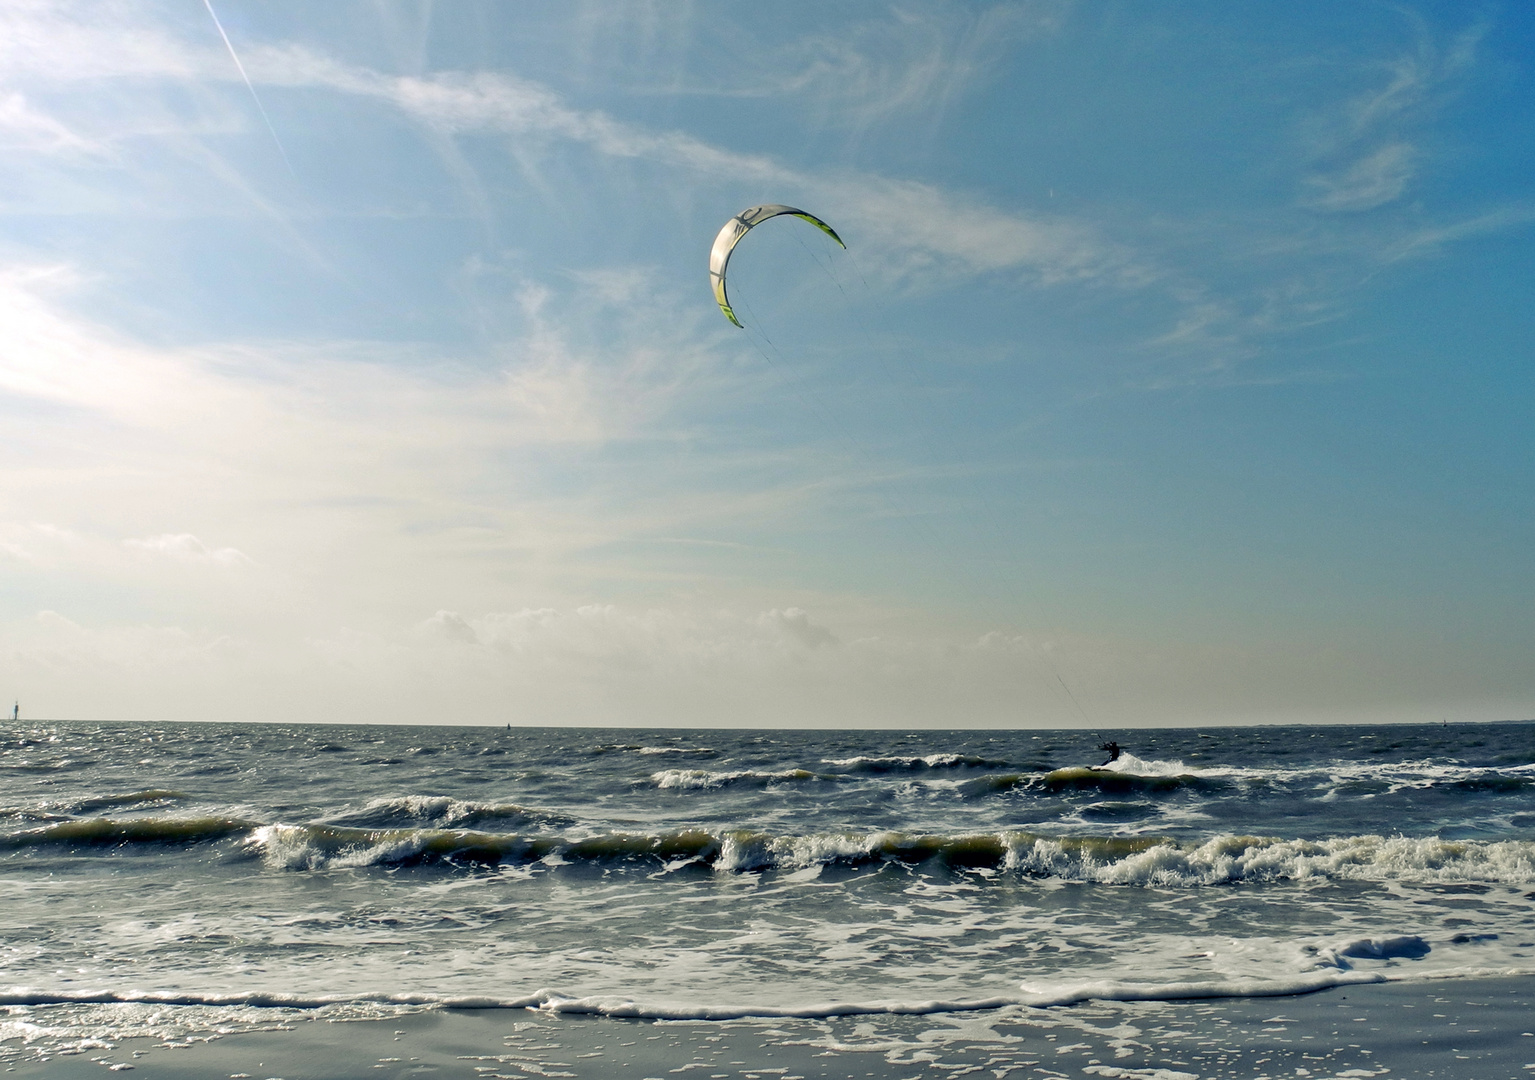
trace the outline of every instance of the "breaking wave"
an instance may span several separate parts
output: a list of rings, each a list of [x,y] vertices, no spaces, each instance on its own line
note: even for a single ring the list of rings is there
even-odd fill
[[[713,771],[693,769],[672,769],[654,773],[650,778],[655,787],[665,790],[711,790],[733,786],[766,787],[770,785],[821,779],[828,779],[803,769],[795,769],[765,772],[749,770],[733,771]]]
[[[349,830],[317,826],[265,826],[252,833],[250,841],[274,864],[291,868],[432,862],[497,863],[507,862],[616,863],[639,861],[675,866],[700,865],[731,873],[830,866],[861,867],[936,863],[949,868],[987,868],[1028,877],[1131,886],[1196,887],[1272,881],[1395,880],[1414,882],[1489,882],[1519,884],[1535,882],[1535,841],[1452,841],[1359,835],[1315,842],[1229,835],[1190,845],[1153,837],[1042,837],[1020,832],[951,836],[877,832],[777,836],[751,831],[682,830],[657,834],[613,833],[575,840],[448,830]]]
[[[491,804],[461,800],[445,796],[411,795],[375,800],[359,810],[335,816],[327,820],[327,824],[365,828],[370,827],[385,828],[429,824],[441,827],[471,827],[494,823],[504,828],[557,827],[571,825],[572,819],[565,815],[514,804]]]
[[[1383,974],[1339,971],[1270,979],[1247,978],[1151,983],[1121,982],[1103,980],[1074,982],[1046,988],[1023,984],[1021,993],[979,998],[808,1002],[800,1004],[704,1004],[645,1002],[621,995],[576,996],[545,988],[526,995],[505,998],[465,995],[407,994],[304,995],[268,992],[214,993],[111,991],[53,992],[23,988],[0,991],[0,1006],[133,1003],[161,1005],[313,1009],[325,1008],[336,1018],[345,1018],[346,1006],[383,1006],[476,1009],[527,1009],[552,1014],[594,1015],[647,1020],[730,1020],[756,1017],[817,1019],[866,1015],[918,1015],[983,1011],[1019,1005],[1045,1007],[1095,999],[1129,1001],[1225,997],[1284,996],[1310,993],[1337,986],[1387,981]]]
[[[168,846],[229,842],[278,869],[404,865],[595,864],[695,867],[735,873],[829,867],[872,868],[892,864],[961,870],[979,868],[1024,877],[1113,885],[1188,888],[1258,882],[1352,880],[1458,883],[1535,884],[1535,840],[1453,840],[1360,834],[1316,840],[1237,835],[1182,842],[1158,836],[1046,836],[1019,830],[965,834],[923,834],[894,831],[775,834],[760,831],[689,828],[658,832],[608,832],[587,836],[521,830],[466,827],[472,822],[505,822],[541,816],[522,807],[470,803],[427,796],[375,803],[358,815],[401,824],[368,826],[335,821],[304,824],[261,823],[230,816],[93,818],[49,822],[0,834],[0,851],[47,847]]]
[[[845,772],[853,773],[876,774],[972,768],[998,768],[1007,767],[1009,763],[1005,761],[955,753],[939,753],[912,757],[881,757],[861,756],[839,759],[823,759],[823,763]]]
[[[227,817],[207,816],[179,818],[132,818],[119,820],[103,818],[61,821],[0,836],[0,849],[17,849],[53,846],[91,846],[133,844],[183,845],[216,840],[248,832],[257,827],[255,823]]]

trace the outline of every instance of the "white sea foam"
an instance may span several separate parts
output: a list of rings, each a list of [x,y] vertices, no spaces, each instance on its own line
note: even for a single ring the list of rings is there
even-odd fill
[[[1279,996],[1306,993],[1332,986],[1384,981],[1384,975],[1347,972],[1301,976],[1288,980],[1240,980],[1143,984],[1088,980],[1043,990],[1025,985],[1020,993],[977,998],[900,1000],[818,1001],[799,1003],[714,1003],[644,1000],[620,994],[576,995],[545,988],[530,994],[500,998],[477,995],[395,994],[314,995],[273,993],[98,991],[62,992],[17,988],[0,991],[0,1006],[121,1004],[236,1007],[271,1009],[312,1009],[357,1006],[528,1009],[555,1014],[579,1014],[654,1020],[728,1020],[752,1017],[813,1019],[863,1015],[912,1015],[982,1011],[1017,1005],[1046,1007],[1091,1000],[1176,1000],[1193,997]]]
[[[352,840],[306,827],[277,824],[255,829],[248,843],[260,851],[265,862],[271,867],[292,870],[313,870],[325,867],[358,867],[410,861],[420,856],[432,839],[432,834],[422,830],[396,830],[364,835]]]
[[[1114,858],[1112,846],[1085,844],[1066,839],[1020,838],[1010,846],[1007,868],[1045,876],[1109,884],[1172,886],[1202,886],[1244,882],[1321,879],[1526,883],[1535,881],[1535,843],[1527,841],[1449,841],[1431,838],[1352,836],[1316,841],[1227,836],[1188,847],[1166,842]]]
[[[1535,841],[1480,841],[1362,835],[1312,841],[1226,835],[1186,844],[1149,836],[1045,837],[1019,832],[945,836],[914,835],[891,831],[776,835],[740,829],[720,833],[616,834],[570,839],[448,829],[363,829],[275,824],[253,828],[246,843],[272,867],[294,870],[393,864],[428,859],[463,859],[473,862],[523,861],[554,856],[562,860],[621,860],[654,856],[710,863],[720,873],[890,862],[910,864],[936,859],[959,866],[986,866],[1039,878],[1128,886],[1195,888],[1243,883],[1337,880],[1524,885],[1535,883]]]
[[[1144,760],[1131,753],[1124,752],[1116,759],[1101,766],[1102,770],[1141,776],[1180,776],[1197,774],[1210,776],[1227,775],[1227,771],[1216,769],[1203,769],[1191,768],[1179,760],[1166,761],[1160,760]]]
[[[721,870],[748,871],[770,867],[795,868],[849,861],[920,858],[925,852],[952,857],[994,846],[1003,852],[1002,868],[1042,877],[1117,885],[1196,887],[1246,882],[1327,879],[1426,882],[1491,882],[1522,885],[1535,881],[1535,843],[1524,841],[1448,841],[1431,838],[1353,836],[1317,841],[1285,840],[1227,835],[1189,846],[1166,841],[1101,838],[1045,838],[1022,833],[952,837],[911,837],[891,832],[774,837],[757,834],[732,834],[726,838],[714,866]]]
[[[836,759],[822,759],[822,763],[839,769],[877,773],[929,769],[948,769],[962,767],[1001,767],[1007,763],[975,756],[956,753],[935,753],[921,756],[903,757],[859,756]]]
[[[1289,996],[1310,993],[1337,986],[1388,981],[1385,974],[1373,972],[1339,972],[1298,974],[1288,978],[1243,978],[1158,982],[1136,982],[1109,980],[1092,980],[1046,985],[1025,983],[1019,1003],[1039,1007],[1067,1005],[1089,1000],[1135,1001],[1180,1000],[1195,998]]]
[[[1079,980],[1046,985],[1025,982],[1018,993],[975,998],[881,999],[854,1001],[816,1001],[799,1003],[741,1002],[734,1003],[643,1000],[621,994],[575,995],[547,988],[523,995],[504,997],[440,994],[394,994],[312,995],[263,992],[231,993],[147,992],[134,990],[61,992],[15,987],[0,991],[0,1006],[116,1004],[239,1007],[270,1009],[312,1009],[354,1006],[527,1009],[556,1014],[580,1014],[652,1020],[728,1020],[752,1017],[812,1019],[864,1015],[911,1015],[984,1011],[1018,1005],[1043,1008],[1093,1000],[1133,1001],[1182,1000],[1192,998],[1293,996],[1338,986],[1388,981],[1386,975],[1376,972],[1331,971],[1298,974],[1288,978],[1248,978],[1150,982]]]
[[[1193,777],[1201,779],[1238,781],[1331,792],[1352,787],[1377,787],[1380,795],[1446,786],[1493,787],[1510,781],[1521,785],[1535,776],[1535,763],[1503,766],[1495,768],[1452,761],[1420,759],[1397,761],[1338,761],[1311,763],[1297,766],[1248,766],[1228,764],[1193,765],[1181,760],[1142,759],[1126,751],[1115,760],[1098,767],[1097,771],[1148,777]]]
[[[763,785],[814,779],[814,773],[798,769],[775,771],[713,771],[694,769],[672,769],[653,773],[649,780],[658,788],[665,790],[711,790],[742,783]]]
[[[1431,946],[1423,937],[1415,935],[1396,935],[1385,937],[1352,938],[1318,950],[1316,967],[1328,967],[1349,971],[1352,967],[1351,959],[1419,959],[1431,953]]]
[[[716,870],[725,871],[751,871],[772,867],[799,869],[847,861],[860,861],[876,857],[881,845],[893,835],[887,833],[859,834],[828,834],[808,836],[771,837],[763,834],[736,832],[727,835],[715,863]]]

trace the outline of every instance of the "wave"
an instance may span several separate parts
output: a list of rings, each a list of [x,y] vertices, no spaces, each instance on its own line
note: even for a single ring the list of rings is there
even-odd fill
[[[1433,786],[1438,787],[1448,787],[1458,791],[1480,792],[1513,793],[1535,787],[1535,780],[1527,776],[1490,772],[1485,772],[1469,777]]]
[[[1048,765],[1034,763],[1029,766],[1032,771],[1018,770],[972,778],[958,784],[958,791],[965,796],[983,796],[1024,788],[1056,794],[1075,792],[1111,794],[1167,794],[1183,791],[1216,794],[1232,791],[1237,780],[1262,780],[1253,770],[1193,769],[1178,761],[1143,760],[1131,754],[1122,754],[1118,760],[1101,766],[1076,766],[1051,769]]]
[[[122,794],[89,797],[56,807],[70,814],[85,814],[100,810],[141,806],[162,806],[187,800],[193,797],[180,791],[157,788]]]
[[[189,818],[143,818],[118,820],[103,818],[57,822],[36,828],[0,835],[0,849],[19,849],[52,846],[81,846],[118,845],[131,843],[183,845],[222,839],[249,832],[258,827],[255,823],[233,818],[210,816]]]
[[[1390,981],[1386,975],[1376,972],[1341,971],[1334,973],[1311,974],[1279,979],[1240,978],[1217,980],[1156,983],[1137,983],[1108,980],[1089,981],[1047,989],[1036,989],[1024,984],[1025,994],[1019,1004],[1041,1007],[1068,1005],[1093,1000],[1122,1001],[1169,1001],[1211,998],[1297,996],[1342,986]]]
[[[469,827],[493,823],[509,828],[526,828],[531,826],[558,827],[571,825],[574,820],[565,815],[515,804],[492,804],[461,800],[446,796],[408,795],[374,800],[361,809],[328,818],[325,823],[343,827],[382,828],[430,824],[439,827]]]
[[[256,827],[245,842],[271,866],[291,870],[382,865],[406,865],[431,862],[455,862],[469,864],[492,864],[541,861],[558,851],[559,841],[465,830],[419,829],[367,829],[328,825],[272,825]]]
[[[1125,752],[1116,760],[1100,766],[1075,766],[1038,770],[1047,773],[1039,782],[1046,790],[1079,790],[1172,792],[1180,790],[1219,793],[1240,789],[1248,790],[1314,788],[1320,784],[1349,793],[1382,794],[1404,791],[1430,791],[1442,793],[1515,793],[1535,789],[1535,766],[1519,765],[1495,769],[1452,762],[1417,760],[1390,763],[1347,761],[1321,762],[1300,767],[1283,768],[1230,765],[1191,766],[1180,760],[1142,759]],[[1033,779],[1020,772],[1010,777],[1009,788]]]
[[[654,746],[636,743],[612,743],[594,746],[585,751],[590,756],[600,756],[612,753],[634,753],[643,756],[672,756],[711,757],[717,755],[717,751],[710,747],[698,746],[671,747],[663,746]]]
[[[1226,771],[1218,767],[1214,769],[1199,769],[1189,767],[1181,760],[1142,759],[1129,752],[1122,752],[1116,759],[1095,768],[1101,771],[1126,773],[1144,776],[1181,776],[1199,773],[1217,774]]]
[[[1010,765],[1007,761],[954,753],[936,753],[924,756],[902,757],[859,756],[841,759],[823,759],[822,763],[850,773],[876,774],[969,768],[1002,768]],[[1039,765],[1041,770],[1049,766]]]
[[[766,787],[773,784],[827,779],[805,769],[792,769],[770,772],[748,770],[736,771],[712,771],[693,769],[672,769],[653,773],[649,779],[657,788],[665,790],[712,790],[732,786]]]
[[[751,1018],[816,1019],[868,1015],[923,1015],[987,1011],[1016,1006],[1042,1008],[1098,1000],[1129,1001],[1185,1000],[1194,998],[1295,996],[1341,986],[1386,982],[1389,977],[1377,972],[1332,971],[1269,979],[1247,978],[1140,983],[1105,980],[1082,981],[1045,988],[1023,983],[1018,993],[980,998],[809,1002],[801,1004],[708,1004],[645,1002],[621,995],[574,996],[544,987],[531,994],[506,998],[460,995],[409,994],[302,995],[270,992],[206,993],[175,991],[104,990],[64,992],[18,987],[0,992],[0,1006],[122,1003],[187,1006],[237,1006],[298,1009],[332,1009],[349,1006],[391,1006],[466,1009],[522,1009],[558,1015],[592,1015],[626,1019],[717,1021]]]
[[[722,847],[720,839],[702,830],[686,830],[657,834],[609,834],[576,840],[458,830],[414,829],[370,830],[320,826],[269,825],[254,829],[246,843],[272,866],[288,869],[429,864],[438,862],[491,865],[539,862],[568,863],[636,862],[671,864],[714,863]]]
[[[1331,880],[1394,880],[1412,882],[1477,882],[1524,883],[1535,881],[1535,844],[1527,841],[1446,841],[1435,838],[1386,837],[1367,835],[1309,841],[1224,835],[1198,844],[1154,843],[1118,858],[1105,859],[1092,851],[1073,850],[1071,841],[1040,839],[1017,849],[1011,866],[1025,873],[1098,883],[1180,887],[1235,884],[1245,882]]]
[[[955,786],[958,793],[966,797],[981,797],[1011,790],[1027,784],[1036,779],[1037,775],[1013,772],[1004,774],[990,774],[961,781]]]
[[[1432,951],[1428,942],[1418,935],[1399,935],[1382,938],[1359,938],[1341,942],[1333,946],[1316,950],[1316,967],[1330,967],[1349,971],[1352,959],[1421,959]],[[1458,945],[1484,938],[1497,938],[1496,934],[1475,936],[1462,934],[1451,940]]]
[[[1164,794],[1185,790],[1214,793],[1231,790],[1233,783],[1224,777],[1204,775],[1192,772],[1174,773],[1138,773],[1106,768],[1073,767],[1055,770],[1032,780],[1031,784],[1049,792],[1090,791],[1115,794],[1132,793]]]
[[[677,866],[698,865],[724,872],[935,864],[954,869],[987,868],[1029,877],[1112,885],[1188,888],[1258,882],[1344,880],[1390,880],[1410,882],[1482,882],[1523,884],[1535,881],[1535,843],[1524,841],[1445,841],[1434,838],[1356,836],[1317,841],[1228,836],[1188,845],[1157,837],[1042,837],[1020,832],[947,836],[890,832],[776,836],[745,830],[724,831],[686,830],[656,834],[607,834],[575,840],[480,833],[463,830],[351,830],[312,826],[266,826],[253,833],[251,841],[274,864],[290,868],[417,863],[439,861],[491,864],[506,862],[603,863],[642,861]]]
[[[46,809],[31,807],[0,807],[0,819],[8,819],[29,822],[59,822],[72,820],[72,816],[68,814],[57,813]]]
[[[642,864],[676,869],[691,866],[736,873],[838,866],[856,868],[893,864],[955,869],[985,868],[1018,876],[1109,885],[1191,888],[1259,882],[1361,880],[1451,884],[1462,883],[1528,884],[1535,881],[1535,840],[1451,840],[1363,835],[1311,840],[1225,835],[1197,843],[1152,836],[1045,836],[1019,831],[949,835],[893,832],[776,835],[750,830],[685,829],[655,833],[606,833],[585,837],[447,828],[361,828],[330,823],[262,824],[235,818],[215,817],[95,819],[51,823],[0,835],[0,849],[134,844],[180,846],[233,839],[275,868],[297,869],[434,864]]]

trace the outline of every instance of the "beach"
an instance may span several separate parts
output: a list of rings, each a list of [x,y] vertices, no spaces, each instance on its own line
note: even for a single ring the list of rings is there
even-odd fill
[[[808,1020],[657,1021],[499,1009],[428,1009],[370,1021],[328,1019],[324,1009],[273,1017],[282,1029],[175,1041],[134,1038],[7,1065],[14,1076],[64,1080],[128,1066],[143,1077],[341,1080],[415,1077],[725,1077],[752,1080],[863,1076],[880,1080],[925,1076],[1072,1076],[1166,1080],[1283,1077],[1429,1077],[1474,1080],[1528,1077],[1535,1068],[1535,979],[1518,977],[1359,985],[1299,996],[1134,1002],[1090,1002],[1042,1009],[1017,1006],[966,1014],[836,1017]]]

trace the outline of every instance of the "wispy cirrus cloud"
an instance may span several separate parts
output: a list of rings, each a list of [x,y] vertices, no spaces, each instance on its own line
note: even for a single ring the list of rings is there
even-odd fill
[[[804,193],[851,232],[896,257],[883,266],[953,276],[1008,272],[1028,273],[1043,283],[1102,281],[1115,284],[1144,284],[1158,273],[1126,245],[1105,239],[1086,223],[1007,211],[929,184],[862,173],[812,174],[788,166],[768,156],[730,150],[679,131],[655,131],[616,119],[603,111],[575,109],[549,88],[503,73],[445,73],[429,76],[396,76],[343,63],[307,48],[290,46],[253,52],[249,67],[258,80],[294,87],[322,88],[384,102],[434,131],[455,135],[489,135],[558,140],[581,144],[604,156],[647,160],[735,185],[764,185]]]
[[[1434,224],[1417,228],[1398,238],[1385,248],[1383,258],[1388,261],[1394,262],[1435,253],[1448,245],[1471,238],[1494,235],[1529,226],[1535,219],[1535,204],[1519,203],[1500,207],[1486,213],[1472,215],[1461,220]]]
[[[465,136],[507,136],[520,156],[539,143],[574,144],[608,158],[642,160],[734,185],[794,192],[836,214],[842,224],[893,257],[878,262],[886,272],[929,277],[1017,272],[1047,283],[1101,281],[1124,285],[1155,277],[1145,259],[1081,221],[1010,211],[927,183],[858,172],[809,173],[766,155],[727,148],[678,130],[655,130],[596,109],[577,108],[548,86],[504,72],[445,72],[401,76],[343,60],[304,45],[241,45],[245,71],[256,86],[328,92],[385,103],[432,135],[449,169],[467,186],[470,204],[484,204],[485,193],[450,141]],[[890,23],[869,24],[862,34],[901,39],[900,55],[915,49],[922,63],[894,62],[885,43],[809,38],[793,47],[823,54],[797,77],[811,96],[837,91],[866,101],[834,103],[837,111],[899,111],[943,100],[989,63],[985,58],[1018,34],[1035,33],[1058,18],[1059,4],[996,7],[961,22],[902,9]],[[109,5],[89,20],[49,0],[29,0],[0,18],[0,81],[30,80],[52,85],[114,79],[242,83],[210,24],[207,43],[186,41],[136,16],[131,8]],[[15,98],[16,126],[55,148],[96,145],[57,115],[22,108],[27,99]],[[282,217],[252,190],[241,189],[270,216]]]
[[[127,77],[172,78],[198,77],[212,71],[221,58],[212,48],[182,38],[158,21],[147,17],[142,5],[110,0],[84,7],[55,0],[10,0],[0,8],[0,82],[31,79],[53,83],[94,79],[111,79]]]
[[[1414,47],[1391,60],[1372,66],[1385,72],[1384,82],[1348,100],[1330,116],[1313,122],[1311,154],[1317,166],[1303,179],[1302,205],[1327,213],[1349,213],[1373,210],[1403,197],[1426,155],[1418,141],[1417,130],[1464,74],[1474,66],[1477,46],[1489,27],[1483,23],[1473,24],[1442,44],[1420,18],[1403,12],[1414,34]]]
[[[1403,194],[1415,173],[1419,151],[1409,142],[1397,141],[1383,145],[1336,172],[1314,174],[1305,180],[1311,192],[1305,203],[1312,208],[1332,212],[1362,211],[1372,209],[1397,199]]]
[[[972,8],[901,5],[838,26],[836,31],[803,31],[782,42],[755,41],[750,49],[731,49],[732,63],[699,69],[684,62],[667,65],[659,82],[651,72],[630,87],[631,92],[686,96],[707,96],[773,99],[814,127],[857,133],[883,122],[899,119],[909,134],[913,126],[932,130],[957,100],[986,83],[1015,48],[1028,41],[1049,36],[1061,28],[1073,3],[1069,0],[1026,0]],[[696,54],[711,55],[711,50],[697,48],[701,29],[680,10],[670,35],[689,39]]]
[[[104,152],[103,144],[76,131],[55,117],[32,106],[24,95],[18,92],[0,93],[0,149],[48,155],[96,155]]]

